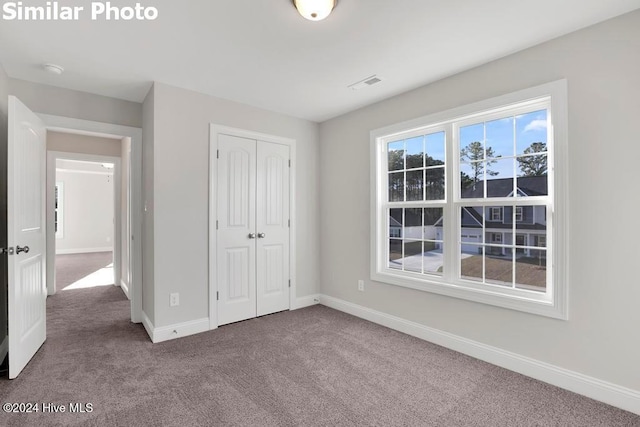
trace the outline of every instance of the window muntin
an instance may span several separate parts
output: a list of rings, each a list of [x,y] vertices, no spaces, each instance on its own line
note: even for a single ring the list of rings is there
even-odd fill
[[[552,233],[557,222],[557,211],[561,212],[559,223],[565,224],[564,211],[552,205],[556,194],[565,194],[566,178],[562,169],[561,188],[554,188],[553,161],[558,158],[567,159],[564,146],[559,154],[554,152],[554,135],[566,140],[566,82],[558,82],[449,111],[372,132],[372,137],[385,152],[387,143],[425,134],[427,129],[439,128],[445,133],[446,157],[454,160],[445,165],[445,197],[434,202],[427,199],[420,201],[390,201],[375,189],[372,204],[379,206],[373,213],[375,230],[382,216],[378,209],[399,205],[417,206],[417,202],[437,205],[443,209],[442,233],[443,263],[440,276],[426,275],[404,270],[389,270],[381,254],[386,253],[385,244],[375,237],[372,247],[372,279],[380,281],[559,318],[566,318],[566,287],[562,281],[554,283],[555,276],[566,277],[563,269],[552,271],[546,267],[546,260],[556,256],[564,256],[564,236],[558,243]],[[461,151],[476,141],[483,148],[470,157]],[[502,208],[502,221],[498,225],[497,216],[491,217],[491,208]],[[374,171],[386,171],[386,163],[376,161]],[[477,208],[476,213],[463,215],[462,207]],[[375,188],[385,188],[386,182],[379,181],[374,175]],[[475,221],[475,227],[463,227],[464,220]],[[536,275],[528,274],[532,268],[538,269]],[[527,100],[518,104],[517,95]],[[477,216],[481,214],[481,225],[477,224]],[[465,182],[471,190],[465,194]],[[412,131],[404,133],[401,126]],[[492,180],[500,180],[498,187]],[[552,265],[564,265],[557,261]]]

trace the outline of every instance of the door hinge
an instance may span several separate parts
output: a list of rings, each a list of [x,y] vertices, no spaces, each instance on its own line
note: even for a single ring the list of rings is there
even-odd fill
[[[289,158],[288,164],[291,169],[292,163],[291,158],[290,160]]]
[[[219,228],[219,222],[220,221],[216,220],[216,230],[220,229]]]
[[[291,221],[289,218],[288,223],[288,224],[289,229],[291,225]]]
[[[216,292],[216,300],[219,301],[219,292]]]
[[[291,281],[289,278],[288,285],[290,289],[291,287]]]
[[[217,150],[217,159],[219,159],[219,150]]]

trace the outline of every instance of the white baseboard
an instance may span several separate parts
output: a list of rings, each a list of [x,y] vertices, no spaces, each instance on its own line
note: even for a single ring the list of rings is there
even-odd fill
[[[130,292],[128,283],[121,279],[120,282],[120,286],[123,291],[128,299],[131,300]]]
[[[321,295],[317,294],[312,295],[296,298],[294,305],[290,310],[295,310],[319,304],[320,302],[320,296]]]
[[[158,343],[188,336],[203,332],[209,331],[210,327],[209,318],[205,318],[201,319],[168,326],[156,328],[143,311],[143,325],[153,343]]]
[[[553,385],[640,415],[640,391],[630,389],[514,353],[495,347],[490,346],[420,324],[339,299],[324,295],[320,295],[320,303],[326,306],[439,345]]]
[[[142,313],[142,323],[148,335],[152,342],[153,342],[153,332],[155,328],[153,324],[148,317],[144,311]]]
[[[103,247],[101,248],[89,248],[67,249],[56,249],[56,255],[77,254],[93,253],[102,252],[113,252],[113,247]]]
[[[2,362],[7,355],[8,353],[8,336],[6,336],[0,345],[0,363],[2,363]]]

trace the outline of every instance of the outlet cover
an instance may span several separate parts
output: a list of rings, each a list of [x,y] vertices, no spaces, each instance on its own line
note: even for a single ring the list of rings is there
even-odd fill
[[[364,282],[363,280],[359,280],[358,283],[358,290],[360,291],[364,291]]]
[[[179,293],[173,293],[171,294],[170,295],[170,307],[179,306]]]

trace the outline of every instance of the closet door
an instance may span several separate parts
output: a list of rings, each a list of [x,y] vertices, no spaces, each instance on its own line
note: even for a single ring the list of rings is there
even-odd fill
[[[279,144],[257,141],[257,202],[256,206],[257,222],[257,317],[289,309],[289,237],[290,233],[289,222],[290,215],[289,194],[290,189],[289,146]]]
[[[218,144],[217,180],[218,192],[217,215],[218,222],[217,239],[217,252],[218,324],[222,325],[256,317],[256,173],[256,141],[227,135],[219,135]]]

